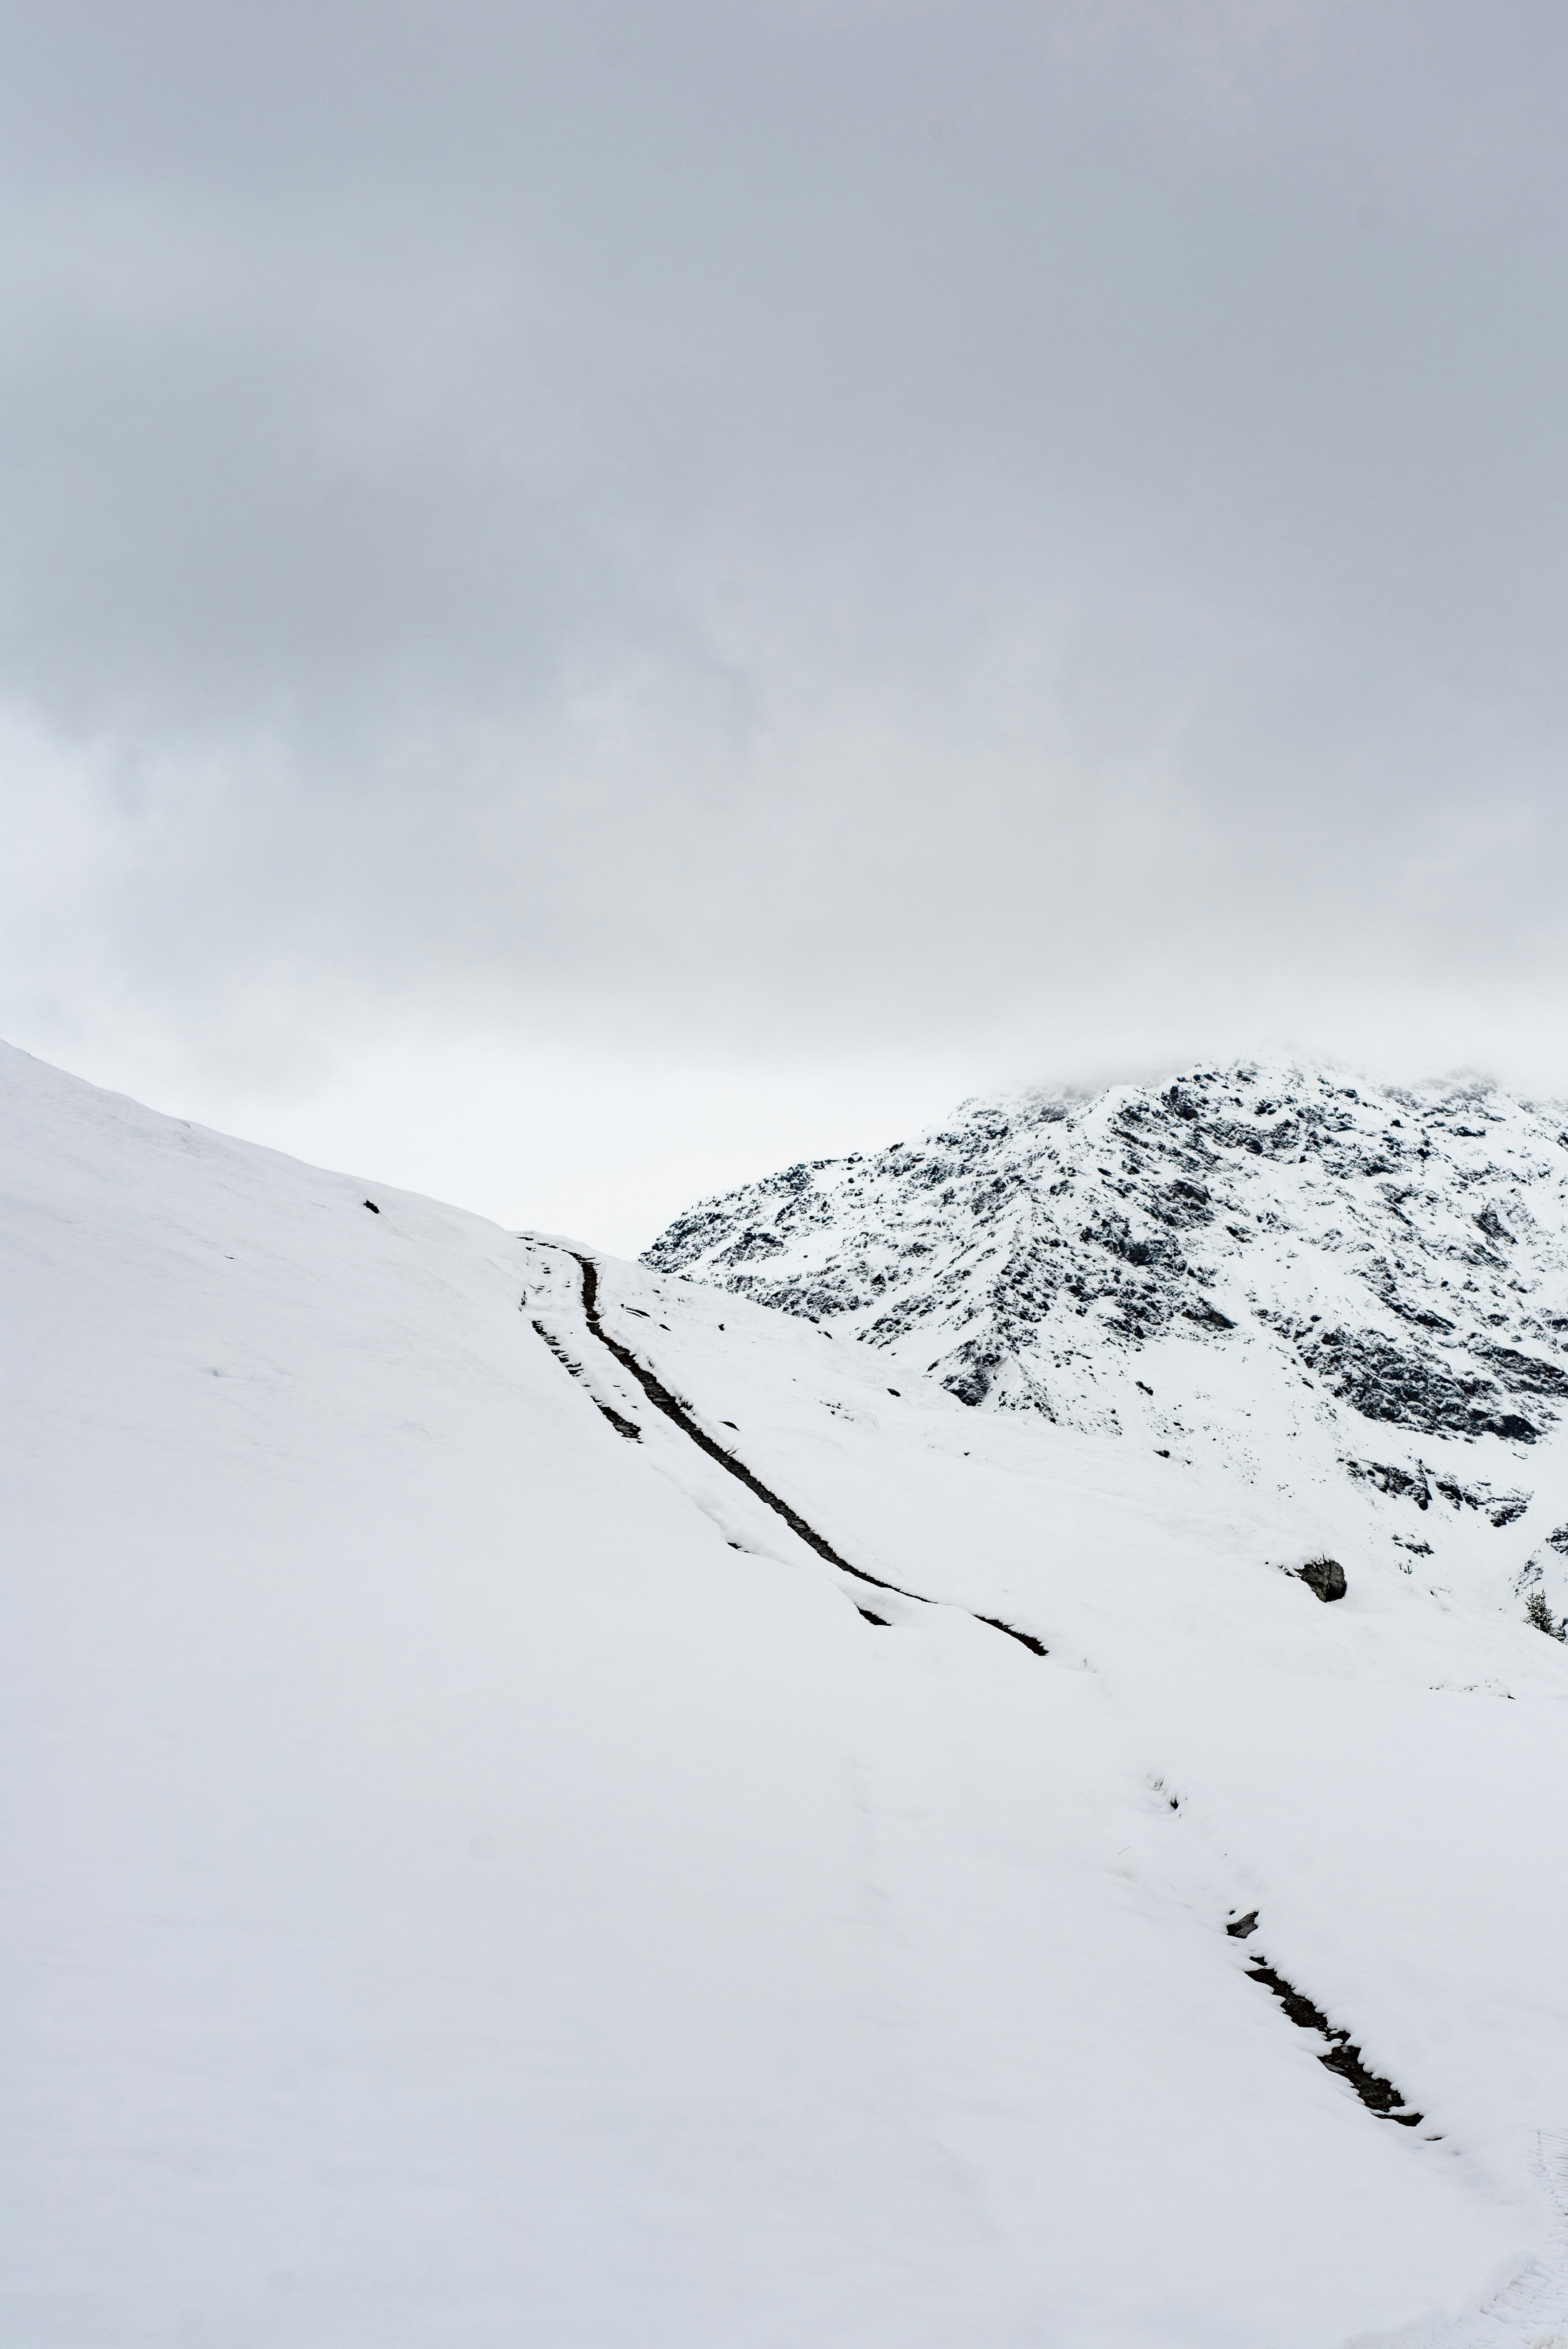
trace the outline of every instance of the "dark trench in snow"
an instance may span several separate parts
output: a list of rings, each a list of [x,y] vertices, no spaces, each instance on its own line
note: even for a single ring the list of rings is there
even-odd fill
[[[593,1258],[573,1253],[583,1275],[582,1299],[589,1331],[639,1384],[650,1402],[706,1454],[742,1483],[826,1561],[860,1580],[923,1604],[928,1601],[850,1564],[794,1509],[763,1485],[746,1464],[707,1434],[657,1377],[605,1330],[598,1308],[598,1272]]]
[[[573,1361],[551,1332],[539,1319],[534,1319],[531,1325],[571,1376],[581,1381],[584,1376],[581,1366]],[[641,1441],[641,1432],[636,1425],[614,1408],[589,1393],[594,1406],[620,1435],[629,1440]]]
[[[637,1382],[651,1403],[681,1430],[684,1434],[775,1513],[825,1561],[862,1582],[921,1604],[934,1604],[925,1595],[910,1592],[851,1564],[789,1504],[767,1487],[741,1460],[709,1436],[680,1402],[631,1350],[618,1342],[605,1329],[598,1307],[598,1271],[593,1259],[571,1250],[582,1271],[582,1302],[589,1331]],[[998,1630],[1040,1658],[1048,1652],[1042,1641],[999,1619],[975,1615],[973,1619]],[[865,1619],[879,1628],[888,1628],[886,1620],[862,1606],[859,1610]]]
[[[1346,2080],[1369,2111],[1408,2127],[1417,2127],[1424,2116],[1408,2108],[1407,2100],[1389,2080],[1371,2073],[1361,2060],[1361,2050],[1350,2043],[1348,2031],[1331,2025],[1324,2013],[1264,1960],[1258,1957],[1248,1966],[1248,1978],[1265,1986],[1280,2000],[1290,2020],[1303,2029],[1315,2031],[1329,2042],[1329,2050],[1317,2057],[1323,2064]]]

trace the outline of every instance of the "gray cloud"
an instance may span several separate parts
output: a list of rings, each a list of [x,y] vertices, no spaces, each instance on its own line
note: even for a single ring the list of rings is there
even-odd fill
[[[0,16],[0,696],[18,733],[5,786],[14,838],[41,858],[6,985],[22,1022],[117,1014],[282,1068],[319,1029],[420,1016],[779,1053],[954,1040],[1315,1025],[1329,1040],[1427,1034],[1433,1004],[1468,1001],[1500,1040],[1563,1033],[1564,381],[1564,19],[1554,5],[69,5]]]

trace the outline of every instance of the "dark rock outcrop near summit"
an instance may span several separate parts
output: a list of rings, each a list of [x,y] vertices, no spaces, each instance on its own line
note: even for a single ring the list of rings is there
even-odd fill
[[[1352,1332],[1342,1329],[1311,1331],[1296,1340],[1297,1350],[1307,1368],[1322,1378],[1327,1389],[1366,1418],[1415,1428],[1428,1433],[1494,1433],[1511,1441],[1532,1444],[1539,1431],[1533,1423],[1504,1407],[1494,1381],[1478,1373],[1456,1371],[1436,1355],[1398,1343],[1372,1328]]]

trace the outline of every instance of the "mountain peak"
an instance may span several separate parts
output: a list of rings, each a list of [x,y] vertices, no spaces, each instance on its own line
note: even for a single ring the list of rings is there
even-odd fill
[[[1526,1102],[1476,1077],[1396,1088],[1338,1070],[1247,1061],[1085,1093],[1044,1089],[969,1102],[943,1127],[866,1155],[793,1165],[681,1216],[647,1250],[648,1264],[843,1330],[976,1408],[1032,1412],[1068,1426],[1140,1437],[1184,1458],[1201,1445],[1252,1480],[1346,1480],[1387,1495],[1403,1476],[1479,1496],[1454,1507],[1494,1526],[1524,1516],[1520,1477],[1556,1489],[1547,1460],[1568,1396],[1568,1138],[1561,1108]]]

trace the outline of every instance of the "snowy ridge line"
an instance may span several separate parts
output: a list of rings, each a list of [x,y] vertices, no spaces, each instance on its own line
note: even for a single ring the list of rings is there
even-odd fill
[[[651,1371],[606,1330],[598,1309],[598,1271],[593,1257],[569,1249],[583,1272],[582,1300],[589,1331],[635,1380],[650,1402],[707,1454],[742,1483],[827,1562],[861,1581],[920,1604],[934,1604],[927,1596],[909,1591],[851,1564],[789,1505],[766,1486],[744,1463],[708,1435]],[[973,1619],[1003,1633],[1042,1658],[1049,1652],[1037,1638],[999,1619],[975,1614]],[[882,1619],[870,1618],[882,1628]]]
[[[1349,2083],[1365,2106],[1379,2117],[1387,2117],[1406,2127],[1418,2127],[1424,2115],[1408,2107],[1408,2100],[1386,2078],[1372,2074],[1362,2062],[1360,2048],[1351,2043],[1347,2030],[1331,2025],[1320,2009],[1286,1981],[1261,1955],[1253,1958],[1247,1967],[1248,1978],[1267,1987],[1281,2002],[1289,2019],[1300,2028],[1315,2032],[1331,2042],[1329,2052],[1318,2055],[1319,2062]]]

